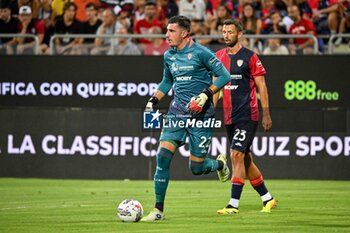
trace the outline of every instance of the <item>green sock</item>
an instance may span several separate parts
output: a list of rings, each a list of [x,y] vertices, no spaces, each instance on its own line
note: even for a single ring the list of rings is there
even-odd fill
[[[154,177],[155,191],[156,199],[156,203],[164,203],[166,192],[169,181],[169,170],[170,164],[173,154],[172,152],[164,148],[160,148],[157,154],[157,166],[156,171]]]
[[[207,158],[202,162],[200,162],[190,161],[190,169],[192,173],[192,174],[196,175],[207,174],[214,171],[217,171],[218,169],[219,164],[217,160]]]

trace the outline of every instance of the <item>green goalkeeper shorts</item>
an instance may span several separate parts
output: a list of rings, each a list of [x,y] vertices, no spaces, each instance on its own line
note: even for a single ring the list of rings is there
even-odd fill
[[[207,156],[209,148],[211,143],[212,131],[212,124],[205,124],[210,127],[195,127],[200,126],[205,123],[212,122],[213,118],[202,119],[188,118],[182,118],[172,117],[170,118],[166,118],[163,127],[160,137],[159,141],[165,141],[176,142],[178,148],[186,143],[186,139],[188,138],[189,148],[191,155],[201,158],[205,158]],[[203,122],[197,122],[201,120]]]

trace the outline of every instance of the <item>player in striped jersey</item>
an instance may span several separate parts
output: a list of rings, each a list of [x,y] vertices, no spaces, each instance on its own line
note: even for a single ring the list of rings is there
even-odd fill
[[[268,94],[264,76],[266,72],[261,62],[256,54],[252,51],[243,47],[239,42],[243,34],[241,24],[231,19],[224,21],[223,30],[223,37],[227,47],[215,53],[230,73],[231,81],[222,88],[223,94],[224,122],[226,126],[227,132],[231,145],[231,158],[233,174],[231,181],[232,185],[231,192],[231,199],[226,207],[216,212],[219,214],[233,214],[238,212],[240,197],[247,176],[251,184],[261,197],[263,204],[262,212],[270,212],[272,208],[276,205],[276,201],[267,190],[261,172],[255,164],[251,153],[250,148],[256,132],[259,117],[258,104],[256,93],[256,88],[259,91],[263,114],[262,119],[262,125],[265,131],[269,131],[272,126],[272,122],[269,111]]]

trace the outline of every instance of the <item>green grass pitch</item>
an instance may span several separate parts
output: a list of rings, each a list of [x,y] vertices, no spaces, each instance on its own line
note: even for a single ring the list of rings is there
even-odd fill
[[[260,198],[247,181],[242,195],[239,215],[224,216],[216,214],[216,210],[223,207],[227,203],[230,193],[230,183],[221,183],[217,181],[170,181],[166,201],[166,221],[151,223],[121,223],[116,216],[116,207],[123,199],[133,198],[138,200],[142,203],[146,214],[153,206],[153,181],[117,181],[26,179],[1,178],[0,183],[0,232],[90,232],[152,232],[189,233],[220,232],[252,232],[256,233],[265,232],[350,232],[350,181],[323,181],[281,180],[265,180],[270,191],[278,200],[278,206],[271,214],[260,213],[261,205]]]

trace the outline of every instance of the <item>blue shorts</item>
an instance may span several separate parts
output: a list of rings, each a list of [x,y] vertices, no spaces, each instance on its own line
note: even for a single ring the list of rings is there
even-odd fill
[[[171,117],[173,118],[165,119],[166,122],[165,125],[170,127],[163,127],[160,137],[159,141],[166,141],[175,142],[178,148],[186,143],[186,137],[189,137],[189,147],[191,155],[201,158],[205,158],[207,156],[208,152],[211,142],[212,132],[212,128],[205,128],[191,127],[193,126],[187,127],[182,127],[171,125],[169,125],[169,121],[173,122],[177,122],[182,120],[186,122],[187,118],[181,118]]]
[[[256,121],[249,120],[247,121],[241,121],[233,124],[227,125],[226,126],[227,134],[230,142],[231,148],[231,149],[246,153],[250,151],[250,148],[256,133],[258,122]]]

